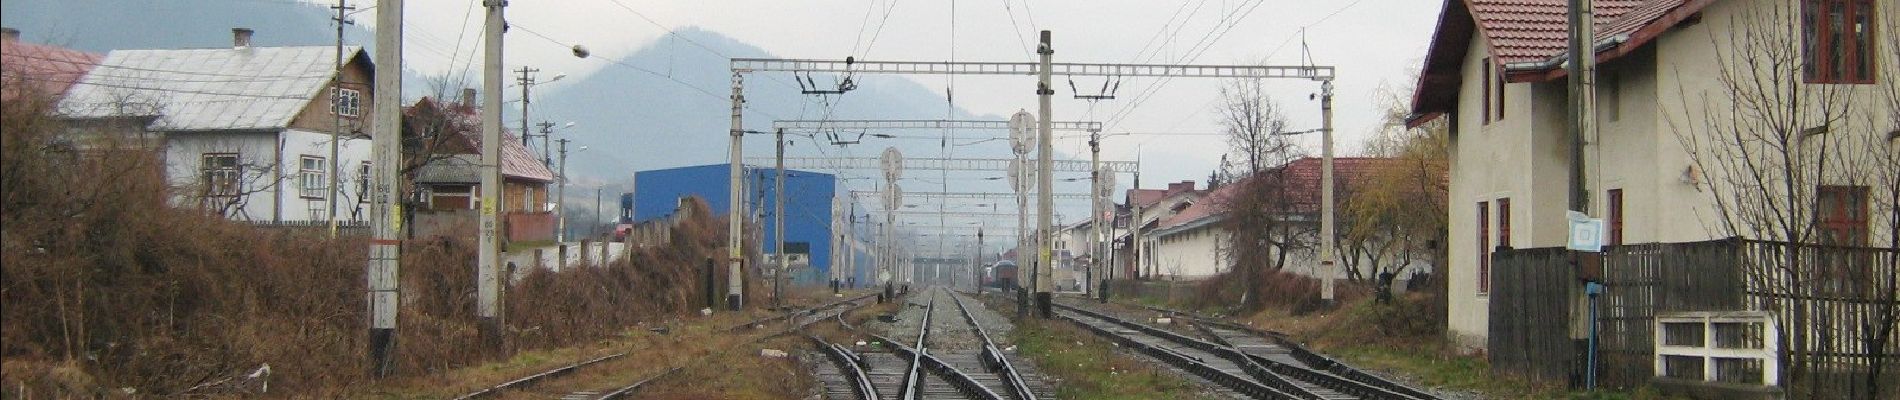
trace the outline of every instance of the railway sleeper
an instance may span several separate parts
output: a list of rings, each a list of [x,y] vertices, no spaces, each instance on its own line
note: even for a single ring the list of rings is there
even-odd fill
[[[1296,397],[1255,381],[1251,378],[1232,374],[1214,367],[1198,359],[1166,348],[1151,346],[1118,333],[1110,331],[1099,326],[1082,321],[1071,316],[1057,314],[1058,318],[1069,321],[1119,344],[1158,359],[1249,397],[1259,399],[1295,399]]]
[[[1198,322],[1231,330],[1250,333],[1265,338],[1270,342],[1283,348],[1296,360],[1306,364],[1305,368],[1323,371],[1347,380],[1376,387],[1397,395],[1402,399],[1440,399],[1424,391],[1383,378],[1352,367],[1347,364],[1309,350],[1303,345],[1277,332],[1261,330],[1253,327],[1209,318],[1195,314],[1162,308],[1144,305],[1140,307],[1153,311],[1186,316]],[[1254,357],[1261,356],[1248,353]]]
[[[952,365],[926,353],[920,353],[908,347],[880,336],[872,335],[894,351],[908,357],[915,357],[920,363],[919,367],[926,368],[943,378],[956,390],[965,396],[987,400],[1007,400],[1003,396],[985,387],[971,376],[963,372]],[[920,388],[907,388],[913,393]]]

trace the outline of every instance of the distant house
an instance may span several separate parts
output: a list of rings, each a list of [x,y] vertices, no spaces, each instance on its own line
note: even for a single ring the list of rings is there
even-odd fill
[[[1861,246],[1879,242],[1887,217],[1867,218],[1868,204],[1893,204],[1880,183],[1848,180],[1857,167],[1840,166],[1812,182],[1791,182],[1786,177],[1762,176],[1771,186],[1749,188],[1748,177],[1706,169],[1694,160],[1694,152],[1754,128],[1697,129],[1712,122],[1734,124],[1757,107],[1786,108],[1806,96],[1842,96],[1836,107],[1851,112],[1828,122],[1813,111],[1791,114],[1785,126],[1765,127],[1767,134],[1842,140],[1870,139],[1845,149],[1893,147],[1900,113],[1875,95],[1900,74],[1888,45],[1891,29],[1874,29],[1884,15],[1894,15],[1893,2],[1872,0],[1768,1],[1645,0],[1596,2],[1596,133],[1585,148],[1588,214],[1605,220],[1607,245],[1692,242],[1729,237],[1721,221],[1737,208],[1716,203],[1709,192],[1812,196],[1814,209],[1776,210],[1795,226],[1814,225],[1823,244]],[[1413,99],[1411,125],[1442,119],[1449,127],[1451,148],[1449,205],[1449,332],[1466,347],[1485,347],[1492,290],[1492,255],[1505,249],[1560,247],[1566,244],[1571,136],[1567,131],[1566,4],[1559,0],[1447,0],[1444,5]],[[1759,105],[1733,100],[1721,81],[1728,77],[1777,91]],[[1793,141],[1815,152],[1822,140]],[[1719,117],[1727,109],[1742,117]]]
[[[409,177],[416,186],[411,207],[416,211],[412,234],[420,236],[438,235],[467,237],[475,235],[481,206],[481,135],[478,109],[474,104],[474,92],[465,90],[462,102],[443,102],[426,97],[405,108],[404,138],[411,154],[405,158],[414,165]],[[529,152],[517,136],[504,130],[501,148],[502,197],[497,209],[503,221],[503,236],[509,242],[539,242],[553,240],[556,220],[549,204],[549,186],[555,179],[554,173]]]
[[[166,172],[180,205],[200,207],[236,220],[267,222],[324,221],[334,209],[339,219],[362,220],[370,142],[365,128],[372,114],[370,81],[375,68],[360,47],[346,46],[341,51],[347,61],[339,74],[335,46],[251,47],[251,29],[235,29],[231,48],[192,49],[118,50],[109,53],[69,90],[58,106],[58,114],[71,122],[71,135],[81,143],[106,138],[129,138],[161,150]],[[329,202],[329,180],[334,173],[340,182],[334,207]],[[332,140],[337,144],[337,156],[331,157]]]
[[[101,55],[48,45],[20,42],[20,31],[13,28],[0,28],[0,84],[0,98],[9,101],[19,100],[22,95],[46,96],[54,100],[62,96],[101,60]]]
[[[1122,277],[1153,277],[1157,275],[1160,266],[1155,260],[1156,243],[1144,237],[1164,219],[1178,212],[1188,204],[1202,196],[1205,192],[1196,190],[1196,184],[1193,180],[1168,184],[1166,189],[1131,189],[1125,192],[1125,200],[1128,210],[1118,215],[1118,219],[1127,219],[1121,223],[1128,233],[1116,240],[1121,244],[1117,256],[1124,264]]]
[[[1142,253],[1139,261],[1154,276],[1169,279],[1202,279],[1226,272],[1233,267],[1232,226],[1226,221],[1241,191],[1249,188],[1243,183],[1256,179],[1269,179],[1281,193],[1269,212],[1274,220],[1287,226],[1287,235],[1306,237],[1318,235],[1321,207],[1321,159],[1309,157],[1298,159],[1212,190],[1194,191],[1192,181],[1173,184],[1157,198],[1155,193],[1131,193],[1131,201],[1150,200],[1150,205],[1142,213],[1147,220],[1140,234]],[[1390,164],[1391,159],[1343,157],[1335,159],[1336,203],[1342,203],[1355,186],[1383,165]],[[1313,245],[1300,245],[1287,252],[1283,271],[1314,277],[1322,276],[1317,251]],[[1340,265],[1370,271],[1369,256],[1348,251],[1342,242]],[[1407,263],[1412,266],[1422,268],[1420,263]],[[1147,199],[1132,199],[1137,194]]]

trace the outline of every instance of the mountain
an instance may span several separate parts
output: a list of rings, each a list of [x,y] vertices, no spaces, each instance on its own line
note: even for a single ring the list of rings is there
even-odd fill
[[[731,74],[728,57],[776,57],[764,50],[711,31],[689,28],[678,31],[676,38],[661,39],[576,82],[537,96],[532,112],[576,122],[576,126],[555,136],[570,138],[569,176],[618,180],[637,170],[726,162],[729,143]],[[746,129],[768,133],[775,119],[864,119],[911,119],[976,118],[964,110],[947,111],[943,97],[909,79],[892,76],[856,76],[859,88],[840,96],[829,96],[831,107],[811,95],[801,94],[790,73],[756,73],[747,75],[744,84],[747,106],[743,122]],[[940,152],[938,140],[882,140],[870,138],[848,150],[827,144],[815,149],[808,138],[787,135],[794,144],[787,151],[794,156],[837,155],[847,151],[858,157],[876,157],[885,146],[895,145],[912,157],[934,156]],[[749,135],[746,139],[748,156],[772,155],[771,135]],[[810,78],[822,85],[834,85],[838,76],[815,75]],[[938,131],[887,132],[885,133],[936,136]],[[591,154],[572,153],[576,145],[587,145]],[[961,133],[961,135],[999,135],[1003,132]]]
[[[22,30],[22,40],[100,53],[118,49],[228,48],[232,43],[231,28],[246,27],[256,29],[253,44],[259,46],[293,46],[330,45],[335,43],[334,10],[322,5],[291,0],[203,0],[181,1],[65,0],[10,0],[0,3],[0,24]],[[344,26],[345,44],[364,44],[366,50],[372,51],[373,32],[357,24]],[[404,93],[426,93],[429,81],[416,71],[404,70]]]
[[[10,0],[0,4],[0,23],[21,30],[25,39],[32,42],[58,45],[99,53],[117,49],[149,49],[226,47],[231,44],[231,27],[247,27],[257,29],[253,43],[260,46],[319,45],[334,43],[333,11],[321,5],[284,0],[204,0],[182,1],[62,0]],[[354,24],[345,29],[346,43],[369,43],[371,38],[370,32]]]
[[[730,121],[730,57],[797,57],[810,55],[775,55],[712,31],[688,27],[615,60],[597,60],[609,64],[591,74],[573,77],[534,93],[532,121],[576,122],[576,126],[555,135],[571,139],[568,173],[577,188],[605,185],[608,194],[618,193],[632,171],[726,162]],[[230,45],[230,27],[251,27],[259,30],[253,42],[261,46],[330,44],[335,40],[331,10],[323,5],[287,0],[126,1],[118,0],[8,0],[0,4],[0,24],[21,29],[26,40],[104,53],[113,49],[219,47]],[[958,118],[1005,119],[996,115],[974,116],[961,109],[949,110],[943,96],[913,80],[893,75],[856,76],[857,90],[824,98],[801,94],[791,73],[754,73],[745,78],[745,129],[769,132],[774,119],[929,119]],[[815,147],[812,139],[790,136],[789,156],[877,156],[887,146],[897,147],[910,157],[937,157],[945,151],[937,130],[879,132],[911,137],[906,139],[864,138],[862,145]],[[1010,153],[1004,141],[992,141],[975,145],[953,147],[955,154],[1005,157]],[[436,91],[430,79],[412,71],[404,71],[406,97],[413,99]],[[773,143],[770,135],[748,135],[745,155],[771,156]],[[1006,183],[965,177],[957,190],[1007,191]],[[356,24],[345,28],[346,43],[369,43],[373,33]],[[957,143],[1004,135],[1001,131],[959,131]],[[904,182],[911,191],[927,190],[943,181]],[[809,78],[823,85],[833,85],[841,77],[819,74]],[[519,119],[517,106],[510,106],[503,117],[514,127]],[[938,173],[914,171],[905,176],[936,180]],[[874,177],[877,171],[851,171],[847,177]],[[966,176],[1000,176],[990,172],[971,172]],[[859,132],[841,132],[846,140],[855,138]]]

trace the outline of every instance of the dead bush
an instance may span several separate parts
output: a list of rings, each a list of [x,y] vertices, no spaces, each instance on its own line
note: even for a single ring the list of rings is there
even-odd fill
[[[206,388],[202,385],[270,366],[270,395],[323,396],[366,381],[364,271],[367,248],[363,237],[332,238],[311,232],[266,230],[175,204],[158,156],[140,143],[104,135],[77,145],[60,134],[72,128],[48,116],[47,102],[24,98],[0,102],[0,302],[0,350],[5,370],[0,397],[96,397],[111,392],[163,397],[200,393],[255,394],[254,389]],[[632,252],[627,260],[600,267],[532,273],[508,290],[507,320],[517,346],[540,347],[566,345],[604,337],[644,319],[670,317],[698,308],[704,295],[698,272],[707,257],[723,257],[723,227],[700,202],[691,202],[696,209],[678,226],[673,244]],[[400,277],[403,287],[397,354],[399,374],[416,375],[481,363],[474,317],[474,245],[467,240],[429,239],[405,243]],[[756,279],[747,288],[759,294]]]

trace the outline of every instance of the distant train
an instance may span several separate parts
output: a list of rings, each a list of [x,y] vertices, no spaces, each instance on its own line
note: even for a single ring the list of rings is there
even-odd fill
[[[986,268],[986,273],[984,277],[984,286],[1007,290],[1017,287],[1018,266],[1012,261],[1005,260],[999,261]]]

